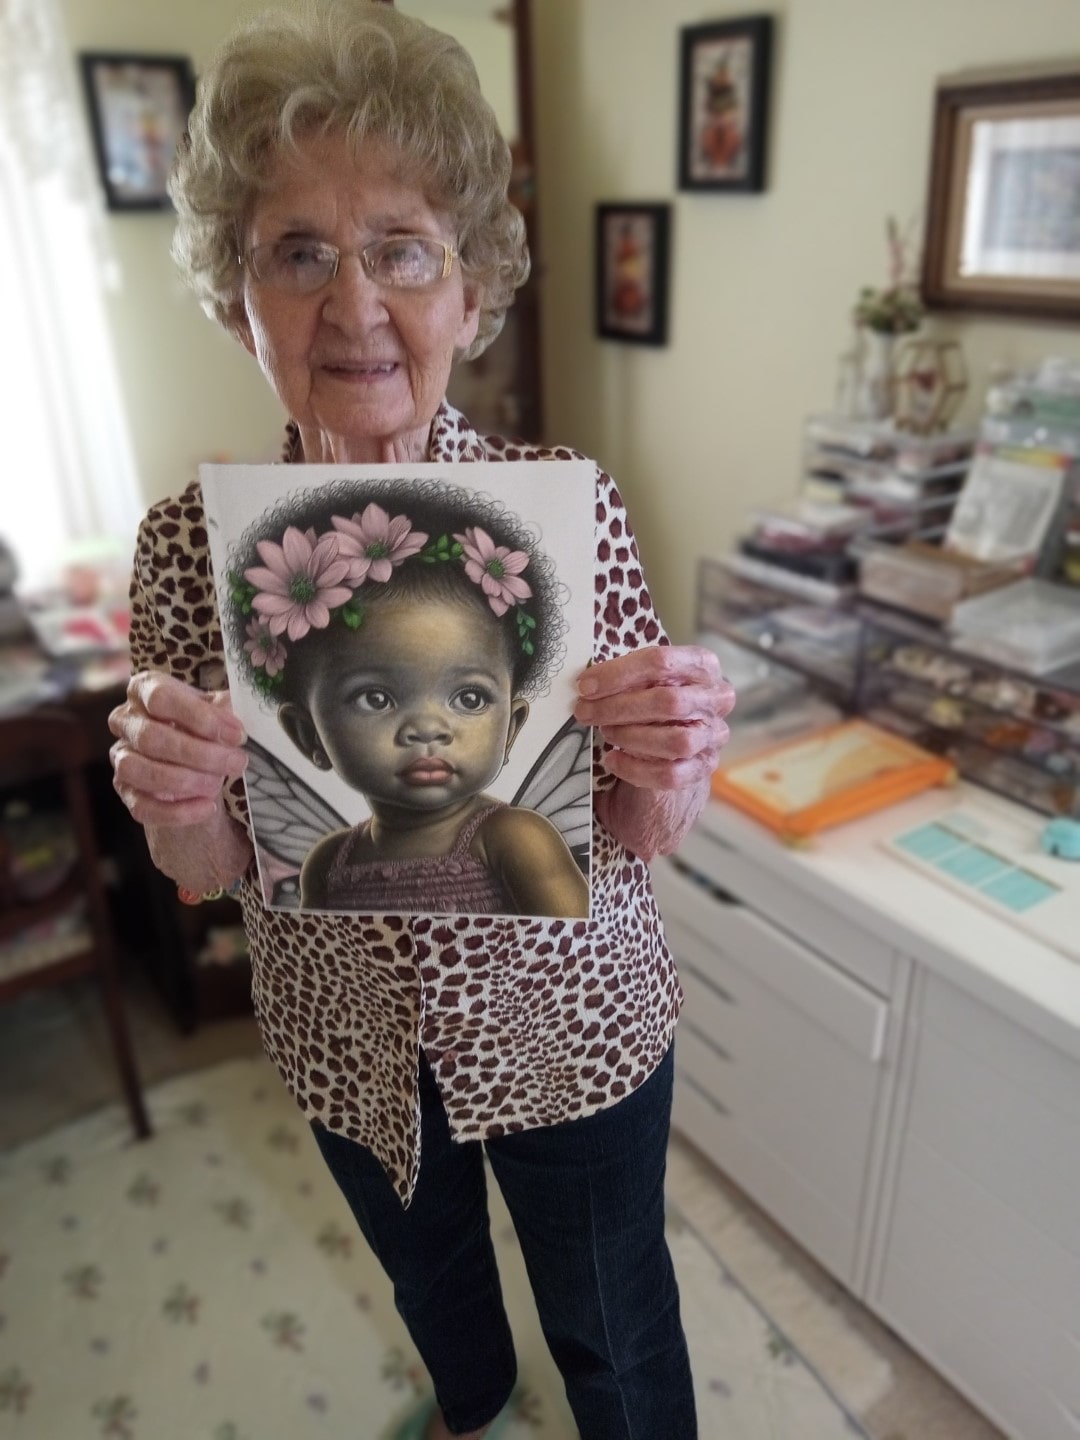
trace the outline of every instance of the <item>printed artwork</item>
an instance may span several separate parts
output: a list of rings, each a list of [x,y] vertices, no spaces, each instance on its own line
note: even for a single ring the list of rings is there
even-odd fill
[[[604,338],[659,345],[667,341],[668,263],[670,208],[667,204],[607,203],[596,206],[596,332]]]
[[[168,208],[167,179],[177,145],[185,131],[194,96],[194,75],[187,57],[147,56],[85,52],[80,58],[103,189],[109,210],[142,210]]]
[[[693,52],[692,68],[692,145],[689,157],[691,175],[695,180],[745,178],[747,171],[747,135],[751,77],[752,41],[743,37],[700,43]]]
[[[605,299],[608,323],[646,334],[653,326],[654,298],[650,281],[653,262],[653,226],[648,216],[638,213],[611,218],[606,230],[607,268],[610,278]]]
[[[250,760],[245,780],[264,899],[273,908],[369,913],[500,914],[587,917],[590,912],[591,736],[571,718],[577,677],[592,655],[595,467],[569,462],[391,466],[202,466],[200,470],[233,707],[247,729]]]
[[[770,15],[756,15],[686,27],[680,33],[680,96],[679,189],[755,192],[765,189],[766,147],[773,21]]]

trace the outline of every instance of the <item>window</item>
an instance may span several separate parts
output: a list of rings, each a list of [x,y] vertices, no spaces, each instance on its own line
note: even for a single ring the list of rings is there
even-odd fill
[[[12,0],[0,18],[0,140],[0,312],[4,317],[0,356],[0,398],[5,427],[0,445],[0,534],[17,553],[23,589],[46,583],[78,545],[112,540],[130,551],[141,503],[105,310],[102,223],[85,131],[54,0]]]

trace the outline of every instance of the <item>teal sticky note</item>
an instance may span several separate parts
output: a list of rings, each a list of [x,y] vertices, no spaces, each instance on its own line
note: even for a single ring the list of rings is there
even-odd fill
[[[939,824],[931,823],[922,826],[898,838],[894,843],[917,858],[929,862],[936,862],[944,855],[954,850],[959,846],[966,846],[967,842]]]
[[[1059,894],[1059,888],[1028,871],[1012,869],[981,887],[981,892],[1014,912],[1022,912]]]
[[[947,854],[936,862],[936,867],[959,881],[974,887],[981,887],[995,877],[1010,869],[1009,863],[991,852],[974,845],[966,845]]]

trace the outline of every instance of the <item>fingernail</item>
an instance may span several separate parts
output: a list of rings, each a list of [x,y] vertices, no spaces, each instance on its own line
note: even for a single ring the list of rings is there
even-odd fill
[[[598,684],[594,677],[587,674],[578,679],[578,686],[579,694],[583,697],[588,697],[596,694],[598,689]]]

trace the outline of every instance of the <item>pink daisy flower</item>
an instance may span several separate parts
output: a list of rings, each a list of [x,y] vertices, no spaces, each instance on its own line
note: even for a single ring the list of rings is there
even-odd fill
[[[286,632],[290,640],[299,640],[312,628],[325,628],[330,622],[330,610],[352,599],[352,589],[345,583],[350,563],[338,555],[338,541],[336,535],[326,534],[316,540],[313,529],[304,533],[292,526],[286,529],[280,545],[271,541],[258,541],[256,548],[264,564],[244,571],[245,578],[258,589],[252,600],[252,608],[267,621],[270,634],[276,637]]]
[[[510,550],[504,546],[496,546],[489,535],[478,527],[468,527],[463,534],[455,534],[453,538],[463,546],[465,557],[465,569],[470,579],[481,585],[492,609],[497,616],[503,616],[511,606],[519,604],[532,595],[531,587],[519,576],[529,563],[527,552]]]
[[[285,664],[286,650],[281,640],[272,634],[266,620],[255,618],[246,626],[248,638],[243,647],[248,654],[254,666],[264,668],[268,676],[272,677],[281,671]]]
[[[350,520],[340,516],[331,516],[331,522],[338,534],[340,554],[349,560],[348,582],[355,587],[367,581],[384,582],[390,579],[393,568],[420,551],[428,539],[427,534],[412,530],[409,518],[403,515],[392,517],[373,501],[360,513],[354,514]]]

